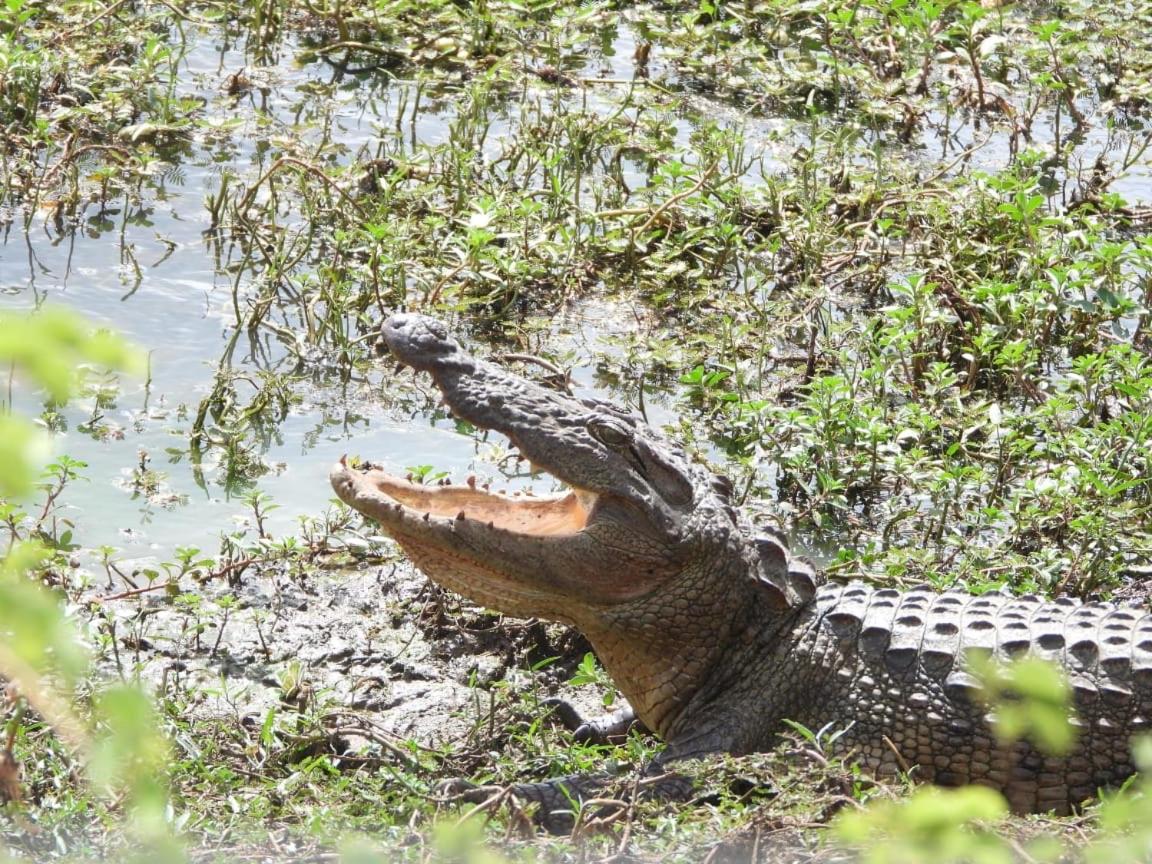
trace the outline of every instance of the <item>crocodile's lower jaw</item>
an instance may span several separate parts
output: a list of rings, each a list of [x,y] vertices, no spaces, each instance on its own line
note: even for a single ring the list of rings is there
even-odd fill
[[[576,490],[555,496],[509,495],[477,487],[473,478],[465,485],[427,485],[415,483],[378,469],[356,470],[342,458],[331,474],[333,487],[344,502],[387,526],[401,521],[446,522],[469,521],[517,535],[536,537],[559,537],[575,535],[587,527],[591,510],[595,503],[595,494]]]

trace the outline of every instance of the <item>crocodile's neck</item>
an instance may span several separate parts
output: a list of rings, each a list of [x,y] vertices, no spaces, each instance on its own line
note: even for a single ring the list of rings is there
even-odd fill
[[[598,658],[645,725],[667,738],[674,735],[694,702],[705,696],[709,689],[741,663],[756,641],[756,634],[780,626],[750,591],[721,594],[707,590],[712,575],[706,569],[685,572],[660,599],[649,598],[613,609],[581,628],[596,650]]]

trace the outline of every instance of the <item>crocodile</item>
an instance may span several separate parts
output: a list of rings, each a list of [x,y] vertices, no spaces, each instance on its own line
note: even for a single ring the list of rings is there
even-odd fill
[[[1000,790],[1014,810],[1065,813],[1135,773],[1130,739],[1152,721],[1152,613],[1105,603],[920,588],[906,590],[827,581],[809,561],[791,554],[781,533],[755,529],[734,503],[732,485],[631,411],[550,389],[469,355],[437,320],[416,314],[395,314],[382,325],[383,340],[399,362],[429,374],[451,412],[476,427],[502,433],[535,468],[559,480],[569,490],[549,497],[511,496],[469,484],[429,486],[341,459],[329,477],[340,500],[373,519],[437,583],[504,614],[562,622],[583,632],[631,708],[594,729],[613,730],[635,717],[667,742],[647,772],[676,775],[675,762],[722,752],[740,755],[772,749],[793,724],[839,730],[833,746],[879,778],[906,774],[942,785],[980,784]],[[977,655],[1004,662],[1030,654],[1063,666],[1070,686],[1075,742],[1069,752],[1053,755],[1030,740],[1000,741],[975,669]],[[570,798],[593,797],[598,786],[583,777],[516,785],[513,792],[550,810],[568,808]]]

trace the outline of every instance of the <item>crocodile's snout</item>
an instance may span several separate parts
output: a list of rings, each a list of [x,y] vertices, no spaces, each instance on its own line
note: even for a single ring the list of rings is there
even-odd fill
[[[389,349],[398,360],[417,369],[429,369],[456,355],[462,355],[459,345],[450,338],[444,325],[435,319],[422,315],[410,313],[399,313],[387,318],[382,327],[382,335]]]

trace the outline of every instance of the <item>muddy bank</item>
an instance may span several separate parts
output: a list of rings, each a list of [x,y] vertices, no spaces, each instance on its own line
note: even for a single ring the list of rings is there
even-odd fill
[[[109,675],[138,676],[161,697],[185,701],[196,716],[259,726],[269,710],[306,712],[333,719],[355,713],[397,741],[411,740],[428,747],[470,746],[492,717],[495,684],[544,696],[563,695],[594,714],[597,694],[565,684],[589,647],[583,637],[561,626],[503,618],[473,606],[431,584],[403,558],[356,566],[320,562],[302,574],[291,568],[260,566],[244,574],[238,585],[211,583],[197,586],[196,594],[161,591],[98,603],[97,627],[107,636],[100,661]]]

